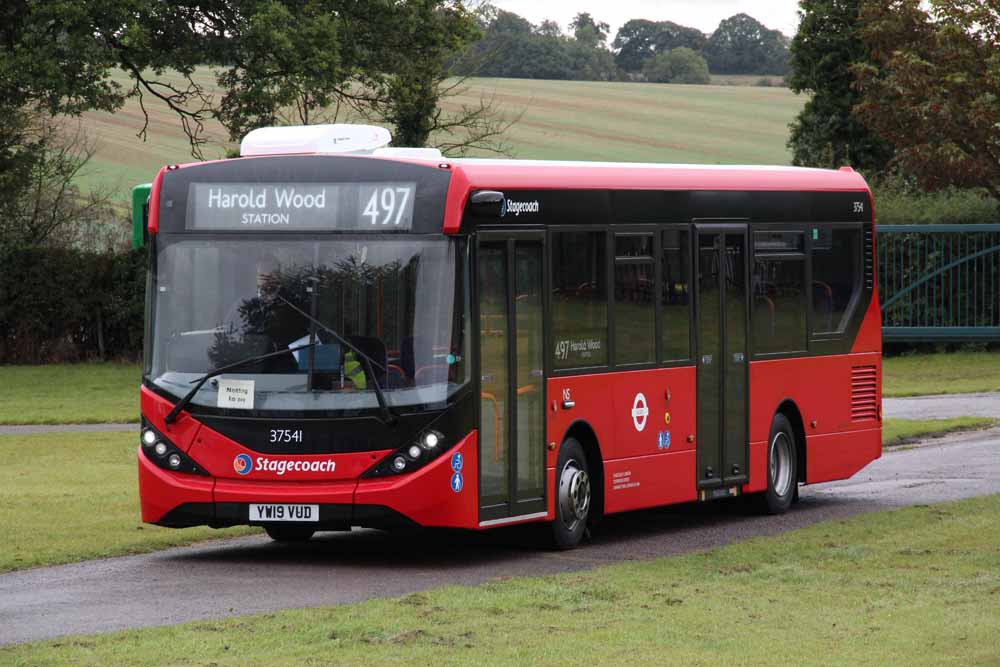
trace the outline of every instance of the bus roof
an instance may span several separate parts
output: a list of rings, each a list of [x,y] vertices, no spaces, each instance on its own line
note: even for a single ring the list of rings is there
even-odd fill
[[[438,160],[450,164],[464,172],[472,189],[495,187],[542,189],[623,189],[827,191],[868,190],[863,176],[848,167],[837,170],[782,166],[715,165],[598,162],[463,158]]]

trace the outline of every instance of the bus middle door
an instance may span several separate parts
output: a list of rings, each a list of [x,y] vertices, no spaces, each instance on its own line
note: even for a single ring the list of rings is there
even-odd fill
[[[747,285],[747,224],[696,224],[695,280],[697,317],[697,479],[699,498],[703,500],[737,494],[740,486],[748,481],[748,406],[748,367],[747,332],[748,328]]]

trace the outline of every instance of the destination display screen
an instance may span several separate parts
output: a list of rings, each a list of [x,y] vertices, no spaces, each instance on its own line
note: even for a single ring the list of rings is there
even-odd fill
[[[305,183],[194,183],[190,185],[185,229],[200,231],[365,231],[410,230],[412,226],[416,184],[412,182],[356,182],[327,184]]]

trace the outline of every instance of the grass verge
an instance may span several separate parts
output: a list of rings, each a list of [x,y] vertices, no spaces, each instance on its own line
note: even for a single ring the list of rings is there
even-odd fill
[[[177,530],[145,525],[140,522],[136,467],[137,436],[127,433],[75,433],[0,437],[0,524],[3,528],[3,546],[0,550],[0,572],[23,568],[72,562],[88,559],[147,552],[215,537],[227,537],[255,532],[250,528],[219,530],[196,528]]]
[[[953,353],[919,354],[883,358],[883,397],[904,397],[909,396],[1000,391],[1000,354],[987,352],[957,352]]]
[[[883,446],[894,446],[906,444],[913,441],[929,437],[940,437],[947,434],[956,432],[985,429],[996,424],[998,420],[976,417],[961,417],[957,418],[924,420],[917,420],[893,418],[885,419],[883,423]]]
[[[290,665],[304,664],[489,665],[559,664],[581,655],[594,664],[893,664],[926,665],[994,663],[1000,648],[995,631],[1000,621],[1000,495],[943,505],[919,507],[817,525],[777,537],[760,538],[699,554],[604,567],[589,572],[500,581],[473,588],[456,587],[332,608],[303,610],[59,640],[0,649],[0,662],[13,665],[111,664]]]
[[[130,423],[138,422],[140,369],[137,364],[115,363],[83,363],[33,366],[0,366],[0,424]]]

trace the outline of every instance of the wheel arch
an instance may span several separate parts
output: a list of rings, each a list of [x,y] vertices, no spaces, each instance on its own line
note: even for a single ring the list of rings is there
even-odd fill
[[[591,488],[593,494],[591,507],[590,520],[595,522],[604,514],[604,464],[599,441],[593,428],[585,419],[579,419],[570,424],[563,436],[562,441],[572,437],[579,442],[587,459],[588,473],[592,479]]]
[[[791,423],[796,444],[797,476],[798,483],[806,483],[806,457],[807,453],[806,442],[806,434],[801,413],[795,401],[790,398],[785,398],[779,404],[774,414],[783,414]]]

